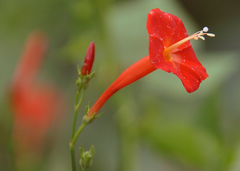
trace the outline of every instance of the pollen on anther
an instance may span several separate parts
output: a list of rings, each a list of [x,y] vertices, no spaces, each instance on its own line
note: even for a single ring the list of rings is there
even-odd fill
[[[215,37],[215,34],[211,33],[207,33],[206,35],[210,37]]]
[[[197,37],[203,40],[204,40],[206,39],[202,36],[199,36]]]

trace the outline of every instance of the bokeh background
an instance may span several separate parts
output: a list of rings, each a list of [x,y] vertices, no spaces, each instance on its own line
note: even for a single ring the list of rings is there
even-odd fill
[[[74,108],[73,109],[77,88],[75,82],[77,78],[77,65],[81,66],[88,46],[91,41],[95,41],[96,53],[93,69],[96,73],[87,90],[83,105],[79,112],[77,125],[79,125],[86,105],[90,100],[92,105],[101,94],[127,67],[148,54],[148,36],[146,28],[146,21],[149,11],[154,8],[159,8],[164,11],[174,14],[182,19],[189,34],[201,30],[204,26],[208,26],[211,32],[216,34],[216,38],[206,38],[206,41],[192,41],[193,46],[200,61],[206,67],[209,77],[200,86],[199,90],[191,94],[186,92],[180,80],[174,75],[158,70],[116,93],[100,110],[104,115],[86,127],[76,143],[76,154],[81,143],[87,149],[94,144],[95,152],[93,163],[89,170],[120,171],[142,171],[147,170],[156,171],[160,170],[173,171],[217,171],[221,170],[234,171],[240,170],[240,107],[239,103],[240,91],[239,49],[240,45],[240,20],[239,1],[231,0],[227,1],[187,0],[44,0],[6,0],[0,2],[0,114],[0,170],[14,170],[15,161],[14,150],[11,146],[12,119],[14,119],[9,101],[9,86],[27,38],[29,34],[36,30],[41,30],[47,34],[49,41],[49,47],[44,62],[39,71],[37,78],[43,82],[50,82],[56,85],[63,95],[65,103],[63,111],[50,129],[44,145],[43,155],[39,161],[31,170],[58,171],[71,170],[69,145]],[[29,170],[30,163],[22,164],[19,170]]]

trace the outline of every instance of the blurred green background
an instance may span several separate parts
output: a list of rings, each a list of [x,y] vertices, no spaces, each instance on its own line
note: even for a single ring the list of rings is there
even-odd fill
[[[53,82],[64,92],[67,104],[66,112],[61,116],[61,126],[55,132],[54,143],[50,146],[46,146],[46,157],[42,164],[44,166],[35,170],[54,171],[63,171],[71,169],[69,146],[73,116],[73,108],[77,87],[75,83],[77,76],[77,65],[81,66],[88,46],[91,41],[95,42],[96,50],[93,68],[96,73],[87,90],[83,106],[80,110],[77,124],[80,124],[84,108],[90,100],[92,105],[101,94],[127,67],[148,54],[148,36],[146,28],[147,15],[151,9],[158,8],[182,18],[189,35],[201,29],[205,26],[209,26],[210,31],[216,34],[215,38],[206,38],[206,41],[192,41],[197,57],[207,70],[209,77],[200,86],[199,90],[191,94],[186,92],[180,80],[174,75],[158,70],[118,92],[106,103],[100,111],[105,112],[103,116],[86,127],[76,144],[76,154],[81,143],[87,149],[94,144],[95,152],[93,163],[89,170],[120,171],[142,171],[146,170],[157,171],[161,170],[172,171],[218,171],[222,170],[233,171],[240,171],[240,113],[239,96],[240,78],[239,74],[240,22],[239,1],[175,0],[38,0],[6,0],[0,2],[0,104],[0,136],[7,136],[4,132],[8,116],[12,114],[8,111],[8,86],[11,80],[27,37],[32,31],[41,30],[48,34],[50,45],[46,59],[38,75],[40,80]],[[4,170],[9,170],[8,156],[2,141],[0,147],[0,167]]]

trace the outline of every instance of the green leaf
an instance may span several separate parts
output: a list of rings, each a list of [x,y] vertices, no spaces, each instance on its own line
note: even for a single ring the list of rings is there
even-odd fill
[[[158,122],[153,120],[151,121],[144,122],[140,130],[142,137],[148,142],[149,142],[156,151],[165,155],[169,157],[174,158],[180,163],[184,164],[188,166],[193,166],[203,168],[214,168],[216,163],[220,160],[221,156],[221,150],[220,145],[216,138],[210,134],[187,123],[181,122]]]

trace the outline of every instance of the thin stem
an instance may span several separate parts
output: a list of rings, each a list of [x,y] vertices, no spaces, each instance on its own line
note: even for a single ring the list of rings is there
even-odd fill
[[[74,147],[75,143],[77,139],[77,138],[83,129],[86,125],[86,124],[87,123],[83,122],[78,129],[74,135],[71,141],[71,143],[74,149]]]
[[[75,171],[76,169],[75,162],[75,158],[74,149],[75,143],[77,139],[77,138],[83,129],[85,127],[86,123],[82,123],[75,134],[74,134],[73,138],[72,138],[70,143],[69,146],[70,146],[71,158],[72,167],[72,171]]]
[[[72,133],[71,138],[72,138],[75,132],[76,121],[77,117],[77,110],[78,112],[77,105],[79,100],[79,96],[81,91],[82,85],[80,85],[78,91],[77,92],[74,108],[74,116],[73,120]]]
[[[80,99],[79,101],[79,97],[82,87],[82,85],[80,85],[78,90],[77,93],[75,102],[74,111],[74,117],[73,122],[72,133],[71,138],[73,138],[75,131],[77,117],[77,113],[80,106],[83,100],[84,94],[85,94],[85,90],[84,89],[81,95]]]
[[[74,149],[75,143],[79,135],[82,131],[84,127],[85,127],[87,123],[86,122],[82,122],[82,123],[76,132],[71,140],[70,145],[69,143],[71,154],[71,159],[72,167],[72,171],[75,171],[76,169],[75,162],[75,158]],[[82,169],[82,171],[86,170],[84,169]]]
[[[75,171],[76,170],[75,161],[74,147],[73,143],[72,145],[72,140],[69,145],[70,147],[71,157],[72,171]]]
[[[75,161],[74,146],[76,140],[75,139],[73,143],[73,140],[75,132],[76,123],[78,110],[82,103],[84,97],[85,91],[84,89],[83,89],[80,99],[79,98],[82,88],[82,85],[80,85],[78,90],[77,93],[75,102],[74,111],[74,116],[73,123],[72,132],[71,141],[69,145],[70,147],[71,157],[72,171],[75,171],[76,169]]]

